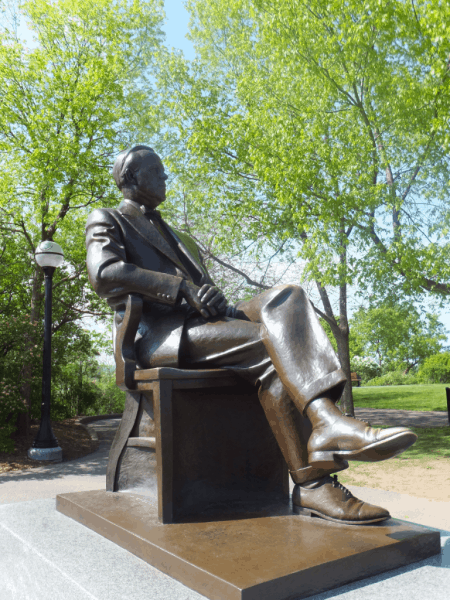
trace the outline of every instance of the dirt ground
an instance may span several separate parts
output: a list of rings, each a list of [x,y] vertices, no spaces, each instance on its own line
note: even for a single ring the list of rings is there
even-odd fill
[[[339,481],[345,485],[347,484],[372,488],[376,488],[417,497],[444,502],[450,501],[450,459],[442,457],[433,459],[414,459],[396,458],[380,463],[351,463],[348,470],[339,473]]]
[[[75,417],[61,422],[52,422],[52,428],[54,433],[63,452],[63,462],[69,461],[82,457],[95,451],[98,447],[98,442],[91,439],[87,431],[79,422],[79,418]],[[39,461],[27,459],[27,450],[31,447],[39,428],[39,421],[32,421],[31,426],[31,434],[28,439],[12,436],[15,443],[15,451],[10,454],[0,452],[0,474],[8,472],[48,465],[50,461]]]

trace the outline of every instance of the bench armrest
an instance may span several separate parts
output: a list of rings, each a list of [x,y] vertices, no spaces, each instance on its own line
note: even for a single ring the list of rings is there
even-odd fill
[[[130,294],[127,299],[125,312],[122,322],[116,329],[115,346],[114,356],[116,365],[116,383],[121,390],[128,391],[136,390],[136,383],[134,379],[134,374],[136,370],[136,360],[134,344],[136,335],[141,317],[143,308],[143,301],[141,297],[134,294]]]

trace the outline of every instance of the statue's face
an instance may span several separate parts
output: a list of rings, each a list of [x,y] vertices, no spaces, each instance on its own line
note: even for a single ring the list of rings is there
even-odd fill
[[[164,171],[164,167],[159,157],[152,153],[140,150],[133,159],[131,168],[133,172],[139,198],[142,203],[151,208],[155,208],[165,200],[166,196],[166,181],[168,177]]]

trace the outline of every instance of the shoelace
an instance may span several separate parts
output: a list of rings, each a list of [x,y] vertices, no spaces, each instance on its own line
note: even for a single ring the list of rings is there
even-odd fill
[[[336,473],[333,477],[333,484],[332,482],[333,487],[339,488],[340,489],[349,497],[353,497],[352,493],[344,486],[339,482]]]

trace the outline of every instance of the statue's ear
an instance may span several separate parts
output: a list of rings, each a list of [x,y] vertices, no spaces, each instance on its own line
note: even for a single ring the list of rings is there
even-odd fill
[[[132,170],[131,170],[128,166],[122,176],[123,178],[123,185],[127,186],[132,185],[137,183],[136,180],[135,176]]]

